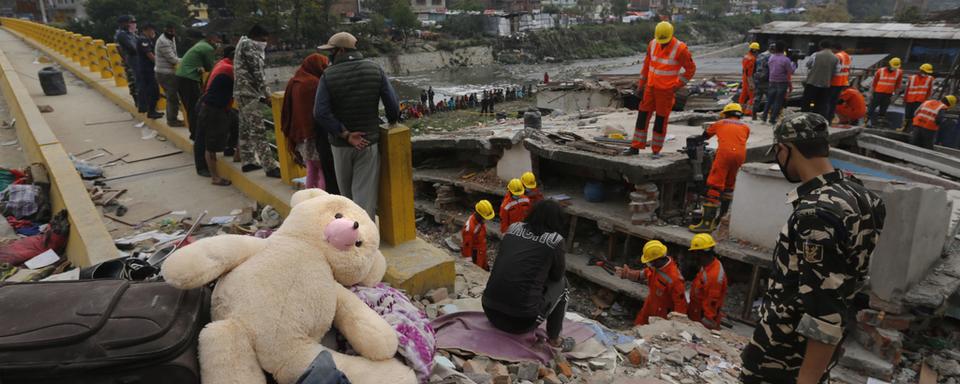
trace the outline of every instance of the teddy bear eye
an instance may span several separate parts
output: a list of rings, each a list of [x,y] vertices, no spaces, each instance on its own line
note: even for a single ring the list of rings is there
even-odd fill
[[[343,217],[344,216],[340,213],[336,213],[338,214],[335,214],[335,219],[339,219]]]
[[[361,247],[363,243],[363,241],[362,240],[358,240],[357,242],[356,240],[355,246],[357,247]]]

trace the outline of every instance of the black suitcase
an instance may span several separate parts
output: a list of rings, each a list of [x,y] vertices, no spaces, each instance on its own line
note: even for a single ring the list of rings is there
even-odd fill
[[[209,318],[209,291],[205,289],[182,291],[162,282],[132,282],[124,280],[82,280],[78,281],[0,284],[0,384],[28,383],[35,384],[59,383],[104,384],[200,383],[196,348],[198,333]]]

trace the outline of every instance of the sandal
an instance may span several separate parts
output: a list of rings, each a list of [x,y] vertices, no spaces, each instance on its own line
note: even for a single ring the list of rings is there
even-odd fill
[[[212,181],[211,184],[218,186],[228,186],[232,185],[232,182],[229,180],[223,179],[221,179],[217,181]]]

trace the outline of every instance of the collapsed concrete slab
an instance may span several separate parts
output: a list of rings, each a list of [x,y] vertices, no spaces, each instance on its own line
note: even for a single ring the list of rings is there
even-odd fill
[[[738,173],[734,198],[731,208],[730,225],[730,236],[769,249],[773,249],[781,229],[786,222],[792,209],[786,202],[786,194],[797,186],[785,181],[779,170],[773,165],[761,163],[750,163],[744,165]]]
[[[870,282],[871,292],[883,301],[898,301],[915,284],[924,278],[936,261],[940,259],[949,228],[952,201],[948,200],[946,192],[940,187],[921,184],[889,185],[881,193],[886,206],[886,217],[884,229],[870,264]]]
[[[857,143],[859,147],[911,163],[927,167],[954,177],[960,177],[960,158],[944,154],[933,150],[929,150],[894,140],[868,134],[862,134],[857,139]]]

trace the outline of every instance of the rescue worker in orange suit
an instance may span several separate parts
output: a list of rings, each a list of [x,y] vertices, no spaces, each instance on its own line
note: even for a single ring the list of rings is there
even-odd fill
[[[888,62],[888,66],[878,69],[874,76],[872,87],[872,95],[867,114],[868,118],[867,127],[872,128],[876,123],[875,109],[879,108],[880,115],[885,118],[887,110],[892,100],[892,96],[899,89],[902,79],[901,60],[895,56]]]
[[[691,320],[701,322],[707,329],[719,329],[723,316],[722,310],[728,286],[728,281],[723,267],[716,255],[714,249],[716,243],[711,235],[704,233],[695,235],[691,241],[690,252],[701,268],[694,281],[690,294],[690,303],[688,309],[688,316]]]
[[[637,281],[644,280],[649,288],[649,292],[642,308],[635,318],[635,325],[646,325],[651,316],[666,318],[670,312],[687,313],[687,304],[685,294],[685,283],[675,261],[667,255],[667,247],[661,242],[657,240],[651,240],[644,245],[641,260],[646,266],[644,270],[632,269],[627,266],[615,267],[615,275],[622,278]]]
[[[543,195],[538,186],[536,178],[533,173],[528,171],[529,172],[524,172],[521,176],[521,181],[525,189],[525,194],[528,198],[530,202],[531,206],[539,201],[543,200]]]
[[[957,97],[953,95],[948,95],[940,100],[928,100],[921,104],[912,121],[913,129],[911,144],[928,149],[933,149],[940,126],[945,120],[944,112],[948,109],[953,107],[957,102]]]
[[[850,55],[843,51],[841,43],[834,42],[832,50],[839,61],[839,66],[838,70],[831,79],[829,99],[827,121],[832,122],[837,109],[837,105],[839,101],[840,95],[849,85],[849,77],[852,61]]]
[[[746,160],[746,144],[750,134],[749,126],[740,120],[742,116],[742,107],[736,103],[730,103],[724,107],[721,113],[722,120],[716,122],[710,125],[703,135],[704,140],[717,135],[718,143],[716,155],[706,182],[708,188],[704,199],[702,219],[699,223],[688,227],[690,231],[697,233],[708,233],[715,230],[720,220],[727,212],[732,202],[734,187],[738,170]]]
[[[626,155],[635,155],[647,147],[647,136],[651,114],[656,114],[651,143],[654,158],[658,158],[665,141],[669,116],[675,101],[675,93],[692,79],[697,69],[686,44],[673,37],[674,27],[666,21],[657,24],[654,39],[650,41],[637,85],[638,92],[644,92],[640,105],[631,147],[621,154]],[[681,77],[680,73],[681,67],[685,71]]]
[[[904,98],[905,104],[904,127],[900,130],[905,131],[911,124],[916,111],[923,102],[930,99],[933,89],[933,65],[926,63],[920,66],[920,73],[911,75],[908,80]]]
[[[841,92],[836,110],[836,114],[838,119],[839,124],[848,125],[858,125],[860,120],[866,116],[866,105],[864,96],[854,87],[848,87]]]
[[[478,202],[475,207],[475,213],[471,214],[464,226],[461,232],[462,239],[461,254],[463,257],[468,258],[476,265],[486,270],[489,268],[487,264],[486,221],[492,220],[495,216],[492,204],[485,199]]]
[[[744,115],[752,115],[752,107],[754,104],[756,89],[756,84],[754,78],[754,73],[756,68],[757,56],[760,50],[760,45],[756,42],[752,42],[749,46],[749,50],[744,56],[742,60],[742,76],[741,91],[739,99],[739,104],[747,106]]]
[[[523,221],[526,217],[530,210],[532,205],[529,199],[525,194],[525,189],[520,179],[512,179],[507,186],[508,191],[502,201],[499,212],[500,220],[500,231],[501,235],[505,234],[512,223]]]

